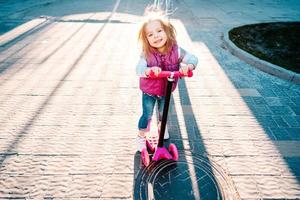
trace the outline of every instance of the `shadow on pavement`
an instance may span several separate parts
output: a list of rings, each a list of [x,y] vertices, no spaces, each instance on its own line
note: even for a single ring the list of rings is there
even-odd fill
[[[300,136],[299,138],[300,123],[299,119],[300,109],[300,86],[295,84],[286,82],[266,74],[250,66],[240,65],[241,61],[237,59],[233,59],[229,51],[223,48],[221,41],[223,31],[223,27],[227,24],[215,24],[209,25],[201,24],[201,20],[205,21],[205,17],[201,18],[191,12],[191,9],[186,9],[186,18],[178,18],[185,26],[187,32],[193,42],[203,42],[208,48],[219,64],[224,73],[233,86],[235,90],[239,93],[242,100],[250,111],[257,123],[257,127],[263,130],[267,140],[266,144],[272,144],[277,150],[279,156],[279,160],[283,160],[288,169],[300,183],[300,169],[299,144]],[[249,94],[247,95],[240,91],[244,89],[251,91],[257,91],[257,95]],[[178,2],[178,6],[184,6],[182,2]],[[262,153],[258,156],[269,156]],[[239,123],[238,119],[237,121],[231,123]],[[247,127],[247,123],[242,126]],[[217,20],[216,17],[211,19]],[[256,172],[251,172],[255,174]]]
[[[102,32],[105,27],[108,23],[109,22],[109,18],[108,17],[108,22],[101,27],[97,32],[95,35],[86,46],[79,56],[75,59],[73,63],[64,74],[60,79],[60,80],[57,84],[49,94],[47,98],[44,100],[31,118],[27,120],[26,124],[23,127],[16,135],[15,139],[6,147],[5,153],[4,155],[0,157],[0,167],[2,166],[7,156],[14,154],[13,149],[18,146],[19,142],[26,136],[27,132],[33,125],[35,121],[44,110],[47,105],[55,95],[56,93],[62,86],[65,82],[66,79],[71,73],[78,65],[79,61],[83,58],[85,54],[89,49],[92,45],[95,40]],[[71,38],[67,38],[58,48],[61,48],[65,42],[69,40]],[[71,37],[75,35],[79,30],[76,30],[72,35]],[[56,52],[52,52],[49,56],[50,56]],[[79,29],[82,28],[81,26]]]
[[[233,185],[228,178],[227,174],[217,165],[210,160],[206,153],[207,153],[201,137],[201,133],[192,110],[189,113],[183,112],[184,122],[186,126],[187,137],[183,137],[183,134],[180,130],[179,124],[180,122],[177,109],[182,109],[182,107],[175,107],[174,99],[172,97],[171,102],[172,112],[169,111],[168,122],[170,137],[170,141],[164,142],[167,147],[170,143],[174,143],[177,147],[179,151],[179,159],[177,162],[165,160],[160,161],[156,163],[152,162],[146,169],[141,162],[140,153],[136,152],[134,159],[134,199],[138,200],[141,199],[203,199],[209,200],[214,199],[239,199],[239,198]],[[178,87],[181,106],[190,106],[191,104],[186,86],[185,81],[181,80]]]

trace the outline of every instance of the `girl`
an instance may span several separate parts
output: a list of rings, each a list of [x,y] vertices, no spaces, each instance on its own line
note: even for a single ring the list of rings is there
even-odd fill
[[[180,71],[185,74],[190,70],[194,70],[199,60],[195,56],[190,54],[178,46],[175,37],[175,30],[172,24],[163,18],[156,17],[154,18],[150,18],[142,24],[138,37],[142,44],[143,52],[136,67],[137,74],[140,78],[140,88],[142,92],[142,105],[143,113],[139,120],[138,125],[139,132],[136,140],[137,144],[137,150],[140,151],[146,147],[145,136],[145,132],[147,127],[148,121],[152,116],[155,102],[157,102],[159,117],[159,123],[158,127],[160,128],[160,122],[161,120],[165,97],[165,91],[167,83],[167,79],[152,79],[147,77],[152,70],[156,76],[162,71]],[[172,91],[175,90],[178,80],[175,80],[173,84]],[[166,128],[165,136],[164,139],[168,139],[169,135]]]

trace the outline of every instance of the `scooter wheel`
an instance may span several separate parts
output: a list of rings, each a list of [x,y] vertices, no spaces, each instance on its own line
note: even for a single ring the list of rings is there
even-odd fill
[[[169,151],[172,156],[172,158],[174,161],[178,161],[179,156],[178,153],[177,146],[176,148],[175,144],[171,143],[169,146]]]
[[[150,157],[148,152],[146,148],[144,148],[141,153],[141,156],[143,164],[147,167],[150,163]]]

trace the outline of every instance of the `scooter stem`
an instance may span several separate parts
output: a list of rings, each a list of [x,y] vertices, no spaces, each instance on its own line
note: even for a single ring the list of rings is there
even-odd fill
[[[174,79],[170,77],[171,78],[168,78],[167,88],[166,93],[164,106],[162,120],[160,130],[158,145],[158,147],[163,147],[163,142],[165,131],[167,120],[169,107],[171,94],[172,90],[172,87]]]

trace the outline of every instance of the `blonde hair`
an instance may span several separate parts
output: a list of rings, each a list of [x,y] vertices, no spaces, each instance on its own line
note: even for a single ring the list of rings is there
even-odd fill
[[[148,41],[146,33],[145,28],[147,24],[153,21],[157,21],[160,22],[161,25],[167,36],[167,40],[165,46],[166,46],[165,51],[165,53],[170,51],[173,45],[177,43],[176,38],[176,31],[173,25],[168,20],[164,18],[161,15],[153,14],[151,15],[150,15],[144,20],[138,33],[138,38],[139,40],[142,44],[142,48],[144,53],[146,57],[150,57],[148,56],[155,51],[156,51],[155,48],[151,47]]]

